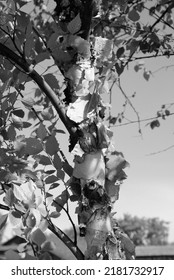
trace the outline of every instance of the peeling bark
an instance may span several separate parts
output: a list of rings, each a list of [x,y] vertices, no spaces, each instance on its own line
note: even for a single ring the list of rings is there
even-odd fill
[[[75,163],[72,177],[69,183],[74,194],[78,195],[79,210],[78,215],[79,221],[80,235],[85,237],[87,244],[87,249],[85,253],[85,259],[127,259],[118,234],[114,230],[112,222],[112,212],[113,206],[119,196],[119,188],[122,181],[127,177],[123,170],[128,164],[121,153],[118,153],[115,149],[112,142],[112,133],[104,124],[100,112],[105,109],[97,88],[91,92],[91,85],[95,83],[95,58],[92,52],[88,38],[92,16],[92,9],[96,1],[82,1],[78,8],[74,3],[74,10],[71,10],[74,14],[73,20],[70,13],[71,3],[69,0],[69,6],[65,7],[61,5],[62,1],[59,1],[58,5],[59,9],[56,9],[59,22],[63,24],[64,30],[68,31],[59,45],[59,47],[65,54],[69,54],[71,58],[67,63],[59,65],[64,75],[67,85],[65,92],[65,99],[67,108],[66,113],[69,119],[76,123],[78,127],[78,140],[72,151]],[[73,33],[73,27],[76,32],[76,34]]]

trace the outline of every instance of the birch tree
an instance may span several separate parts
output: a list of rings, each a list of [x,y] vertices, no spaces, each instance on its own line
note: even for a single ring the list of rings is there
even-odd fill
[[[137,60],[136,53],[140,52],[156,56],[173,56],[172,35],[166,34],[161,39],[158,35],[156,27],[160,22],[171,29],[173,25],[171,13],[174,5],[172,1],[159,1],[154,5],[150,2],[149,15],[156,20],[148,26],[140,22],[141,14],[146,8],[146,3],[152,1],[114,1],[74,0],[46,1],[9,0],[0,2],[0,92],[1,96],[0,137],[0,194],[4,202],[0,208],[7,211],[7,214],[3,214],[0,219],[0,228],[3,229],[8,221],[18,235],[26,241],[17,252],[13,252],[13,258],[51,259],[51,255],[54,250],[54,244],[48,241],[45,231],[49,230],[65,243],[77,259],[134,259],[134,246],[128,236],[122,232],[113,218],[114,214],[114,206],[119,197],[120,186],[126,178],[125,168],[129,165],[122,152],[118,151],[112,139],[113,134],[105,121],[105,116],[109,110],[108,105],[103,102],[102,93],[111,92],[114,82],[120,86],[120,76],[129,63]],[[86,242],[87,248],[83,254],[78,247],[77,238],[77,230],[69,210],[69,201],[77,203],[76,213],[78,217],[78,230]],[[70,165],[59,145],[59,138],[66,132],[58,127],[60,119],[69,137],[69,151],[74,158],[74,165]],[[55,223],[55,218],[57,222],[62,211],[66,213],[74,230],[74,240],[70,239]],[[147,81],[150,77],[150,72],[143,68],[143,75]],[[114,125],[117,119],[109,115],[109,123]],[[64,185],[64,190],[56,196],[60,183]],[[133,106],[130,100],[125,94],[126,106]],[[135,65],[135,70],[139,71],[142,67],[140,63]],[[8,251],[5,257],[10,258]],[[27,133],[31,126],[31,134]]]

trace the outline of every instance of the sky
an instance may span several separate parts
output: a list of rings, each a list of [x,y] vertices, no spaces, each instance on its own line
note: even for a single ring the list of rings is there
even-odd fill
[[[142,135],[141,137],[138,132],[138,124],[131,124],[126,126],[122,126],[114,128],[114,139],[116,148],[124,153],[125,157],[130,163],[130,168],[127,170],[128,178],[121,187],[120,193],[120,197],[116,205],[116,209],[118,217],[122,216],[124,212],[141,217],[156,217],[170,222],[169,227],[170,228],[169,241],[174,241],[174,205],[173,201],[174,197],[174,167],[173,163],[174,157],[174,147],[166,151],[163,151],[174,144],[174,117],[170,116],[165,120],[160,121],[160,127],[152,130],[146,121],[141,123]],[[136,64],[131,64],[128,72],[127,70],[121,78],[122,87],[127,95],[129,96],[136,92],[136,97],[131,100],[139,114],[141,119],[156,116],[156,112],[161,108],[161,105],[173,102],[173,90],[174,82],[173,77],[174,71],[174,67],[167,70],[163,69],[154,73],[147,82],[143,77],[143,72],[136,73],[133,68]],[[162,67],[171,65],[173,59],[159,58],[161,59],[153,59],[145,60],[145,67],[153,72]],[[117,87],[113,99],[113,112],[117,113],[117,103],[123,98]],[[130,110],[129,115],[132,120],[136,120],[136,116],[134,112]],[[170,110],[172,111],[172,106]]]

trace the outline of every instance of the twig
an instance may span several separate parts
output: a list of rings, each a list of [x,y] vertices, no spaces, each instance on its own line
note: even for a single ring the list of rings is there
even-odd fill
[[[161,21],[168,12],[170,10],[173,8],[174,8],[174,3],[172,0],[171,3],[167,8],[161,15],[154,23],[150,28],[150,31],[152,31],[157,24]]]
[[[117,127],[124,126],[137,123],[139,122],[137,120],[131,121],[131,120],[128,122],[116,125],[111,126],[113,127]],[[159,118],[161,118],[161,116],[157,117],[159,116],[154,116],[156,117],[152,117],[144,119],[140,119],[139,121],[140,123],[149,121]],[[170,113],[170,115],[168,117],[171,115],[174,115],[174,113]]]
[[[70,215],[68,210],[63,206],[59,204],[56,200],[53,200],[53,202],[63,209],[67,215],[72,225],[74,232],[74,244],[77,245],[77,233],[75,225]]]
[[[84,255],[81,251],[63,231],[56,226],[51,222],[49,222],[49,224],[48,229],[58,237],[70,250],[78,260],[82,260],[84,259]]]
[[[7,206],[2,204],[0,204],[0,209],[8,211],[11,209]]]
[[[154,155],[165,152],[173,148],[174,148],[174,145],[172,145],[162,150],[159,150],[159,151],[148,154],[145,156],[150,156]]]
[[[119,88],[121,92],[125,98],[127,102],[131,107],[137,116],[137,121],[139,130],[138,128],[138,130],[141,135],[141,131],[140,120],[139,114],[132,103],[129,98],[124,91],[121,85],[120,78],[118,78],[118,83],[116,83]]]
[[[163,66],[152,72],[152,74],[156,73],[164,69],[167,70],[169,69],[167,68],[171,68],[174,67],[174,65],[169,65],[167,66]]]
[[[144,59],[153,58],[162,57],[165,56],[165,57],[169,56],[167,57],[174,56],[174,53],[162,53],[164,54],[151,55],[145,56],[135,57],[131,58],[130,62],[137,60]]]

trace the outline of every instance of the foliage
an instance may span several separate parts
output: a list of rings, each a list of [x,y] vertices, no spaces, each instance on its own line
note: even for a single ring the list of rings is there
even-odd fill
[[[84,231],[83,225],[87,222],[91,208],[97,203],[107,208],[103,224],[99,222],[97,226],[102,234],[102,248],[107,235],[107,245],[109,250],[105,252],[105,256],[112,252],[113,241],[107,234],[108,229],[102,230],[106,221],[111,231],[110,216],[110,209],[118,198],[119,184],[127,177],[123,170],[128,164],[121,153],[111,149],[103,156],[103,151],[108,148],[111,143],[112,133],[103,123],[107,106],[102,100],[100,94],[105,93],[111,94],[115,82],[121,90],[120,77],[127,65],[133,61],[139,61],[135,65],[135,71],[143,71],[144,78],[148,81],[152,74],[140,61],[142,57],[173,56],[173,35],[169,31],[173,29],[172,12],[174,5],[173,1],[160,0],[156,1],[119,1],[88,1],[77,0],[73,1],[46,1],[8,0],[0,2],[0,100],[1,104],[0,113],[0,193],[5,205],[1,205],[1,209],[8,210],[8,214],[1,217],[0,224],[2,230],[5,226],[7,221],[12,225],[16,233],[27,240],[20,254],[13,254],[13,258],[28,258],[28,245],[33,249],[33,258],[50,259],[51,255],[44,230],[49,229],[59,238],[63,241],[78,259],[85,258],[77,245],[77,239],[75,227],[70,215],[68,205],[69,201],[76,201],[85,194],[85,200],[81,199],[79,207],[77,211],[80,216],[80,225]],[[69,148],[75,156],[75,165],[74,170],[69,164],[59,146],[59,139],[64,131],[58,128],[59,117],[70,134],[70,144]],[[52,222],[60,217],[61,211],[65,211],[74,229],[74,242]],[[157,117],[151,124],[151,128],[160,126],[158,118],[170,115],[169,108],[163,108],[158,113]],[[123,115],[116,117],[109,115],[110,125],[122,121]],[[124,113],[127,105],[132,107],[132,101],[122,92],[125,98]],[[85,181],[84,194],[80,189],[82,177]],[[104,215],[102,211],[94,217],[100,221]],[[93,221],[93,233],[95,240],[96,229]],[[147,14],[150,18],[149,23],[144,20]],[[9,258],[10,252],[5,256]],[[119,254],[114,258],[120,258]],[[63,192],[60,186],[64,187]]]
[[[119,225],[123,230],[133,241],[135,245],[165,245],[167,244],[168,232],[168,222],[163,221],[158,218],[140,218],[136,216],[132,216],[128,214],[125,214],[122,219],[118,220]]]

